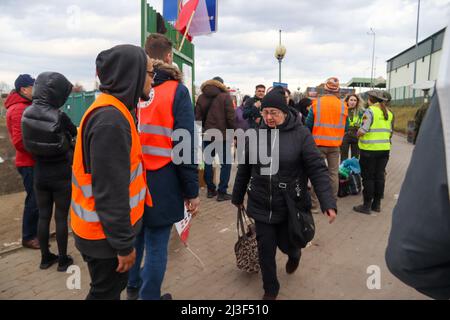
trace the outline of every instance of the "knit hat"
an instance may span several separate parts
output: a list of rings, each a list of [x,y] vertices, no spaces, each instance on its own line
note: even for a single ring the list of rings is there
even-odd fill
[[[34,85],[35,79],[33,78],[28,74],[22,74],[18,76],[18,77],[15,81],[15,88],[16,92],[19,92],[21,88],[32,86]]]
[[[330,77],[332,78],[327,79],[325,85],[325,90],[332,92],[336,92],[336,93],[340,91],[340,86],[338,78],[334,77]]]
[[[384,91],[378,90],[371,90],[367,92],[367,94],[368,96],[373,97],[381,101],[385,101],[383,102],[389,101],[383,92]]]
[[[217,76],[212,79],[220,82],[223,84],[224,84],[224,81],[221,77]]]
[[[289,113],[289,108],[286,101],[285,92],[284,88],[280,86],[276,86],[268,93],[265,96],[262,100],[261,106],[261,110],[262,110],[267,107],[276,108],[280,110],[285,113]]]

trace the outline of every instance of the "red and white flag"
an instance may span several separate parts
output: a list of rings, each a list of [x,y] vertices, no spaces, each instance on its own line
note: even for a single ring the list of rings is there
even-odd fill
[[[191,18],[194,15],[199,3],[199,0],[190,0],[186,1],[181,2],[181,9],[179,14],[178,19],[175,24],[175,28],[183,34],[185,34]],[[191,38],[189,30],[188,31],[187,37],[191,40]]]
[[[180,237],[182,242],[186,245],[187,245],[187,241],[191,224],[192,215],[185,210],[185,215],[184,219],[176,223],[175,224],[176,229]]]
[[[186,0],[181,3],[181,10],[177,21],[174,27],[178,30],[184,35],[188,26],[189,28],[187,37],[190,41],[193,36],[205,35],[214,32],[212,29],[211,22],[212,16],[211,18],[208,9],[207,0]],[[190,26],[189,26],[189,22],[192,16],[192,20]]]

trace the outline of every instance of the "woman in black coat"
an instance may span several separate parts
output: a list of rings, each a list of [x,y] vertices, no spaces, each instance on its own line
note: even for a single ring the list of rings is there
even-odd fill
[[[311,202],[307,187],[307,179],[311,180],[321,204],[322,211],[329,216],[330,224],[336,217],[336,203],[333,197],[327,166],[322,158],[308,129],[297,120],[298,115],[288,107],[282,87],[276,87],[262,99],[262,114],[264,122],[257,131],[258,143],[246,144],[245,161],[239,165],[234,186],[232,204],[242,208],[245,194],[248,193],[247,212],[255,221],[259,258],[263,278],[264,294],[263,299],[276,299],[280,288],[276,273],[276,262],[275,258],[277,247],[289,257],[286,266],[286,272],[292,275],[298,267],[302,250],[289,241],[287,219],[288,211],[282,188],[289,188],[294,183],[298,186],[296,202],[300,210],[308,212],[311,208]],[[259,146],[267,131],[267,150],[270,150],[270,163],[266,164],[257,156],[256,164],[249,164],[253,153],[259,154],[257,147],[250,149],[250,146]]]
[[[35,156],[36,162],[34,173],[34,186],[39,212],[38,235],[42,257],[40,267],[42,269],[47,269],[58,261],[58,271],[63,272],[73,263],[73,259],[67,255],[68,229],[68,216],[71,199],[71,167],[73,154],[72,141],[77,134],[77,129],[68,116],[59,109],[64,105],[72,90],[72,84],[60,73],[46,72],[39,75],[36,80],[33,92],[33,103],[24,113],[22,120],[23,143],[26,149]],[[58,246],[59,256],[52,254],[49,250],[49,228],[53,210],[55,205],[56,237]]]

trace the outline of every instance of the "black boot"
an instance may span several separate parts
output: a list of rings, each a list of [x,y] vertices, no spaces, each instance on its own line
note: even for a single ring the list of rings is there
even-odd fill
[[[207,194],[207,198],[212,198],[216,196],[217,196],[217,191],[214,189],[210,189],[208,188]]]
[[[353,210],[357,212],[369,215],[371,214],[371,203],[372,201],[365,199],[364,198],[364,203],[361,205],[353,207]]]
[[[379,213],[380,211],[381,213],[381,199],[374,199],[371,206],[371,210]]]
[[[220,202],[224,201],[228,201],[232,200],[232,195],[231,195],[227,193],[225,193],[219,192],[217,197],[217,201]]]

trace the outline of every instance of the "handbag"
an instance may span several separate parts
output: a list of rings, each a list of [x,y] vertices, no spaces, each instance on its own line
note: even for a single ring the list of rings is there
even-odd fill
[[[235,251],[237,267],[241,270],[245,271],[248,273],[258,273],[260,269],[257,241],[256,238],[256,230],[254,222],[251,222],[247,216],[245,208],[243,207],[238,209],[237,218],[237,227],[238,239],[235,245],[234,250]]]
[[[295,180],[294,183],[279,183],[278,186],[282,191],[288,210],[288,231],[290,242],[299,248],[305,248],[308,243],[314,238],[315,232],[315,226],[314,219],[310,210],[300,210],[299,205],[301,194],[301,189],[298,180]],[[295,186],[296,200],[291,196],[289,191]]]

